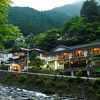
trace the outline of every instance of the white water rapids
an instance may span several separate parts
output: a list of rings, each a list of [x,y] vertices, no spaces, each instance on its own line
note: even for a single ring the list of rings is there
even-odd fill
[[[27,90],[14,87],[9,87],[1,85],[0,86],[0,100],[75,100],[74,98],[62,97],[57,97],[57,95],[47,95],[40,92],[36,92]],[[55,98],[56,96],[56,99]]]

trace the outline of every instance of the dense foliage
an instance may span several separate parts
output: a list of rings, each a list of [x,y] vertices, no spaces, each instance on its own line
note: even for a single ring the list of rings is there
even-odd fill
[[[30,34],[32,31],[35,34],[40,34],[38,33],[44,32],[49,29],[54,28],[61,28],[64,22],[64,21],[69,19],[76,14],[79,14],[80,8],[81,10],[82,3],[78,2],[79,3],[65,5],[65,6],[55,8],[51,10],[45,11],[38,11],[34,9],[26,7],[13,7],[9,9],[9,12],[8,17],[9,23],[10,23],[16,26],[20,26],[19,27],[24,36],[26,36]]]
[[[82,8],[80,12],[80,16],[83,17],[85,17],[87,20],[87,22],[100,22],[100,6],[98,6],[98,3],[94,0],[88,0],[84,2]]]
[[[47,94],[57,94],[61,96],[66,96],[70,97],[70,96],[75,98],[77,100],[81,99],[92,100],[99,100],[100,98],[100,78],[93,80],[77,78],[64,77],[62,76],[63,77],[55,76],[48,76],[41,74],[42,75],[33,74],[29,74],[21,73],[23,74],[17,73],[11,73],[1,72],[0,77],[0,84],[4,84],[8,86],[18,86],[20,88],[25,88],[29,90],[32,90],[39,91],[43,92]]]
[[[18,28],[19,27],[14,27],[13,25],[9,24],[8,23],[7,19],[6,19],[9,6],[10,8],[11,1],[9,0],[1,0],[0,3],[0,48],[4,47],[3,46],[4,41],[12,40],[15,39],[16,36],[21,36],[21,34]]]
[[[93,14],[92,15],[92,10],[90,8],[89,9],[90,5],[90,4],[95,6],[93,6],[95,8],[99,8],[99,5],[93,0],[88,0],[90,1],[85,1],[83,5],[80,13],[81,17],[80,16],[76,16],[69,20],[68,20],[64,23],[64,27],[60,29],[55,29],[49,30],[45,32],[35,36],[34,37],[34,33],[32,36],[32,34],[27,37],[26,40],[30,40],[33,41],[29,44],[31,44],[31,47],[39,47],[39,48],[44,50],[49,51],[58,45],[62,44],[63,45],[71,46],[76,45],[89,43],[94,42],[100,41],[100,24],[99,19],[100,19],[97,14],[99,11],[100,13],[100,9],[94,10],[97,11]],[[92,18],[88,18],[89,16],[87,15],[90,15],[91,17]],[[81,16],[84,14],[86,16]],[[89,6],[88,8],[88,6],[85,5],[89,5]],[[91,16],[90,13],[90,11],[91,12]],[[92,9],[92,5],[91,7]],[[95,15],[95,19],[94,17]]]
[[[9,18],[8,16],[9,22],[9,23],[13,23],[14,25],[18,25],[24,33],[25,36],[27,36],[24,43],[19,42],[15,42],[14,46],[13,44],[13,48],[20,46],[25,47],[27,47],[28,43],[32,49],[34,47],[39,48],[48,51],[49,51],[54,48],[58,45],[61,45],[59,44],[70,46],[83,44],[87,43],[96,42],[100,40],[100,21],[99,23],[100,15],[100,7],[98,3],[94,0],[88,0],[84,2],[82,6],[82,4],[78,7],[82,7],[80,11],[80,16],[74,16],[73,18],[69,19],[68,15],[67,17],[67,11],[69,13],[67,10],[69,8],[73,7],[72,5],[66,6],[59,8],[59,7],[49,11],[40,12],[31,8],[23,8],[15,7],[10,9]],[[66,20],[62,28],[58,29],[55,29],[62,26],[61,22],[59,21],[63,20],[68,19],[70,20]],[[73,11],[75,15],[75,11],[78,13],[78,11],[74,10],[73,8],[71,11],[71,14]],[[9,42],[8,45],[4,44],[6,47],[9,46]],[[36,35],[37,33],[41,33],[37,35]],[[66,13],[64,13],[65,11],[66,11]],[[73,14],[70,15],[73,16]],[[14,43],[13,41],[12,44]],[[16,13],[17,11],[17,15]],[[30,23],[31,21],[31,25]],[[16,19],[13,19],[14,18]],[[52,28],[54,29],[51,29]],[[51,30],[48,30],[49,29]],[[46,30],[48,31],[45,31]]]

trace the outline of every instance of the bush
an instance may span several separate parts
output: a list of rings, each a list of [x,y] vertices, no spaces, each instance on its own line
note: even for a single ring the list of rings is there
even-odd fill
[[[3,63],[0,67],[0,70],[8,70],[8,66],[7,66],[4,64]]]
[[[39,72],[40,68],[40,67],[33,66],[27,70],[30,72],[35,72],[33,73]]]
[[[76,73],[76,75],[78,78],[82,76],[82,70],[78,70]]]
[[[27,78],[27,76],[23,74],[19,75],[17,75],[18,79],[20,83],[24,82]]]

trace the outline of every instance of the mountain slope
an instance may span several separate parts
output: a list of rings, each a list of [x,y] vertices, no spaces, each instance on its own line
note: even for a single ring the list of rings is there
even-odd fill
[[[29,34],[31,33],[29,32],[32,32],[36,34],[42,32],[46,31],[45,30],[53,28],[53,26],[56,26],[52,24],[52,25],[48,22],[51,21],[54,23],[60,24],[56,22],[57,21],[53,19],[48,16],[45,15],[38,11],[31,8],[25,7],[12,7],[14,8],[10,8],[10,13],[9,11],[8,17],[9,23],[13,24],[14,25],[19,27],[22,33],[24,33],[25,36]]]
[[[38,33],[44,32],[49,29],[56,28],[61,28],[64,22],[64,21],[69,19],[76,14],[79,14],[80,8],[81,10],[82,3],[78,2],[79,3],[75,3],[73,4],[67,5],[60,7],[58,7],[48,11],[41,11],[41,12],[36,10],[32,8],[24,7],[13,7],[8,10],[10,10],[8,15],[8,19],[9,23],[14,24],[12,25],[18,26],[21,31],[24,35],[25,36],[26,36],[32,32],[35,34],[40,34]]]

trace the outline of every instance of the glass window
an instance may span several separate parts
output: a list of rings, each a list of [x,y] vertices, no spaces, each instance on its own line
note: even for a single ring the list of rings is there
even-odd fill
[[[84,52],[83,54],[83,50],[79,50],[77,51],[73,51],[73,57],[79,56],[83,56]]]
[[[13,56],[23,55],[24,57],[24,53],[22,52],[16,52],[18,53],[13,53]]]
[[[42,54],[42,57],[46,57],[47,55],[46,54]]]
[[[88,49],[88,54],[93,54],[100,53],[100,48],[91,48],[93,49]]]
[[[56,60],[56,56],[52,56],[54,57],[51,59]]]
[[[59,60],[60,59],[64,58],[68,58],[69,54],[67,53],[62,53],[58,55]]]

